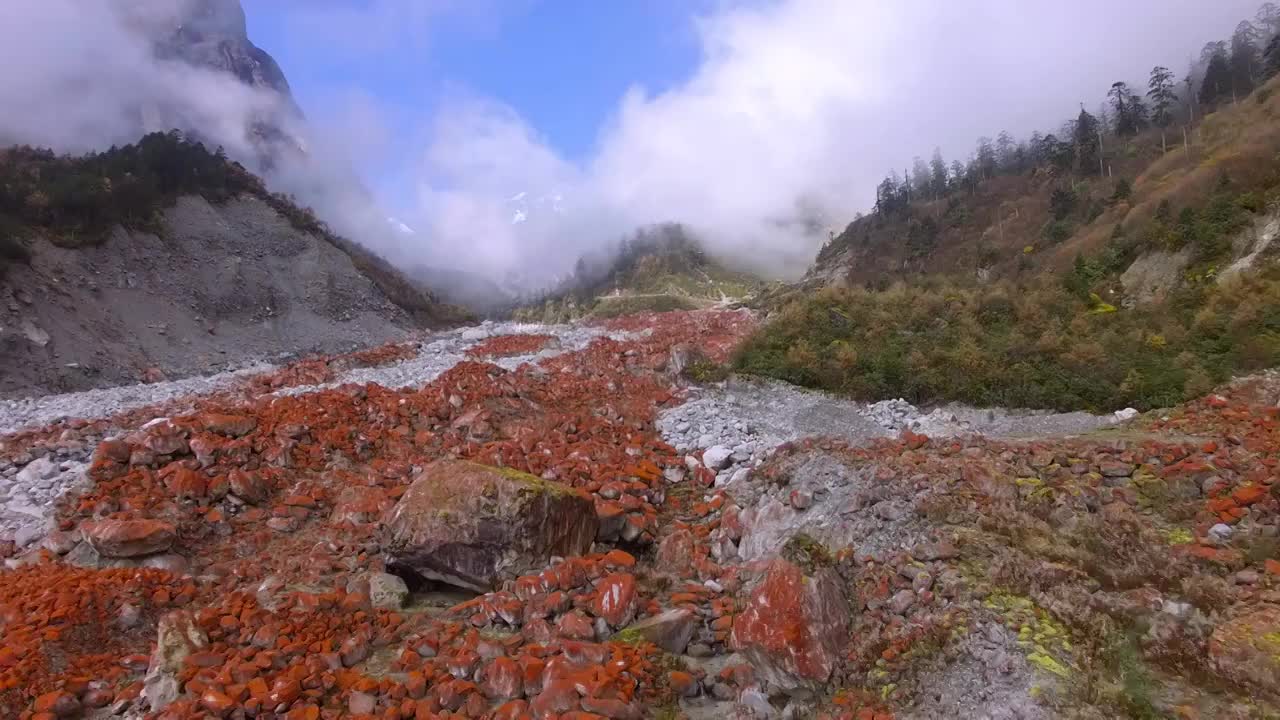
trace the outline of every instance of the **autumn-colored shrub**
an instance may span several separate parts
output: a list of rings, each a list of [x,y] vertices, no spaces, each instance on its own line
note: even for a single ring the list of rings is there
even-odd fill
[[[1272,265],[1258,273],[1219,284],[1193,285],[1173,294],[1163,305],[1136,309],[1119,308],[1105,298],[1082,299],[1055,276],[1044,275],[1025,283],[1001,282],[986,286],[954,284],[896,284],[883,291],[830,288],[790,303],[741,347],[735,361],[736,369],[869,400],[900,396],[918,403],[960,401],[985,406],[1104,410],[1130,406],[1142,409],[1169,406],[1203,393],[1234,374],[1280,364],[1280,267]]]

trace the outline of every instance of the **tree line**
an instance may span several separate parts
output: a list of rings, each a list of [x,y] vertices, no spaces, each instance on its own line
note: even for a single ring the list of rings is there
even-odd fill
[[[1161,131],[1162,151],[1168,152],[1167,131],[1178,123],[1189,125],[1227,103],[1236,102],[1280,72],[1280,5],[1267,1],[1252,20],[1241,21],[1230,39],[1208,43],[1180,81],[1168,66],[1154,66],[1142,89],[1120,80],[1110,85],[1105,102],[1097,113],[1090,113],[1082,104],[1079,113],[1056,132],[1034,132],[1026,140],[1018,140],[1005,130],[995,138],[981,137],[967,162],[955,160],[948,164],[937,147],[929,161],[919,157],[901,174],[892,170],[876,188],[875,213],[885,215],[903,211],[916,201],[942,199],[961,192],[974,192],[981,183],[1001,175],[1020,175],[1039,169],[1056,175],[1105,173],[1104,142],[1107,137],[1128,138],[1154,127]]]
[[[202,144],[185,139],[178,131],[149,134],[131,144],[81,156],[61,156],[48,149],[19,146],[0,151],[0,234],[11,238],[35,227],[48,231],[55,242],[71,246],[99,243],[117,225],[140,229],[156,229],[160,212],[185,194],[201,195],[212,202],[223,202],[241,193],[266,194],[261,182],[238,164],[229,161],[221,148],[211,151]]]

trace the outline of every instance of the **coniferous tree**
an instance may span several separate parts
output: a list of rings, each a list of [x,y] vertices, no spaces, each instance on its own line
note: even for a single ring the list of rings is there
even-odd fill
[[[1012,173],[1015,169],[1015,161],[1016,143],[1011,134],[1007,131],[1001,131],[996,140],[995,148],[997,168],[1000,173]]]
[[[1030,166],[1034,167],[1038,166],[1046,161],[1043,151],[1044,137],[1038,130],[1031,134],[1027,144],[1027,161]]]
[[[1156,126],[1161,129],[1162,145],[1162,151],[1167,151],[1166,130],[1172,121],[1172,108],[1178,97],[1174,91],[1173,74],[1167,67],[1157,66],[1152,70],[1149,82],[1148,98],[1152,101],[1152,119]]]
[[[1256,85],[1256,80],[1260,67],[1258,47],[1260,43],[1260,35],[1251,23],[1244,21],[1239,24],[1231,40],[1231,49],[1229,59],[1232,99],[1243,97],[1252,91]]]
[[[1280,35],[1280,6],[1273,2],[1265,2],[1255,16],[1256,26],[1257,30],[1261,33],[1263,39],[1268,39]]]
[[[930,173],[931,177],[930,181],[932,193],[937,197],[941,197],[947,194],[948,186],[948,173],[947,166],[943,158],[940,148],[935,148],[930,163]]]
[[[1223,42],[1215,42],[1206,46],[1204,55],[1209,56],[1199,94],[1199,105],[1211,108],[1225,98],[1230,98],[1232,91],[1232,74],[1228,56]]]
[[[1139,131],[1135,121],[1132,105],[1133,100],[1132,93],[1125,82],[1119,81],[1113,84],[1108,94],[1114,112],[1115,124],[1114,128],[1117,135],[1122,136],[1134,135]]]
[[[965,177],[965,165],[958,160],[954,160],[951,164],[950,169],[950,188],[952,192],[958,190],[963,184]]]
[[[1019,142],[1014,149],[1013,158],[1013,172],[1020,174],[1024,172],[1028,169],[1030,158],[1029,148],[1027,142]]]
[[[1268,43],[1265,49],[1263,60],[1263,78],[1268,79],[1280,73],[1280,34],[1276,34]]]
[[[1092,173],[1094,166],[1100,167],[1101,159],[1100,134],[1100,125],[1096,117],[1090,114],[1082,108],[1072,128],[1073,151],[1077,170],[1082,173]]]
[[[983,137],[978,140],[975,160],[978,178],[983,179],[993,177],[997,168],[997,156],[996,151],[991,139],[988,137]]]
[[[932,174],[929,167],[923,159],[917,156],[913,159],[913,163],[911,180],[913,196],[918,199],[923,199],[931,196]]]

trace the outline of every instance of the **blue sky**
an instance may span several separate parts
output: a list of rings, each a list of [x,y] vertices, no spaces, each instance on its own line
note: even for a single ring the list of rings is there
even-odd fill
[[[497,100],[513,108],[568,160],[579,161],[590,155],[598,132],[628,87],[637,83],[652,91],[663,91],[685,78],[695,68],[699,53],[693,17],[709,3],[699,0],[515,0],[477,12],[450,8],[412,18],[392,32],[380,22],[407,19],[405,14],[380,11],[375,0],[244,0],[251,40],[278,59],[306,115],[323,121],[335,95],[357,88],[371,95],[391,116],[393,126],[405,134],[431,117],[440,94],[457,87]],[[348,27],[335,27],[342,19],[353,20]],[[335,44],[333,34],[351,35]]]
[[[714,253],[742,260],[767,273],[792,277],[804,271],[821,243],[872,202],[877,182],[940,147],[946,159],[967,160],[978,137],[1057,130],[1085,102],[1093,109],[1117,79],[1140,85],[1157,62],[1184,72],[1186,59],[1254,13],[1258,0],[1078,0],[1068,3],[1014,0],[585,0],[244,0],[251,39],[279,61],[315,133],[315,155],[351,160],[383,209],[419,231],[386,251],[498,277],[536,267],[549,274],[570,268],[583,253],[640,226],[667,221],[684,222]],[[565,200],[525,223],[511,201],[522,193]]]

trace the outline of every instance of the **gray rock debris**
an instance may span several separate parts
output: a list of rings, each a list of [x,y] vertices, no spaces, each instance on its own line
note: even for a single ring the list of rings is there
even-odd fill
[[[1056,685],[1056,680],[1034,671],[1017,644],[1016,635],[996,622],[987,622],[979,625],[945,655],[917,674],[913,684],[921,690],[913,694],[915,705],[896,714],[905,720],[932,720],[936,718],[970,718],[992,720],[1042,720],[1049,717],[1048,710],[1036,700],[1033,688]]]
[[[19,548],[30,546],[45,536],[48,531],[54,501],[64,493],[84,482],[89,458],[86,450],[79,458],[59,460],[44,456],[35,459],[9,477],[0,476],[0,539],[12,539]]]

